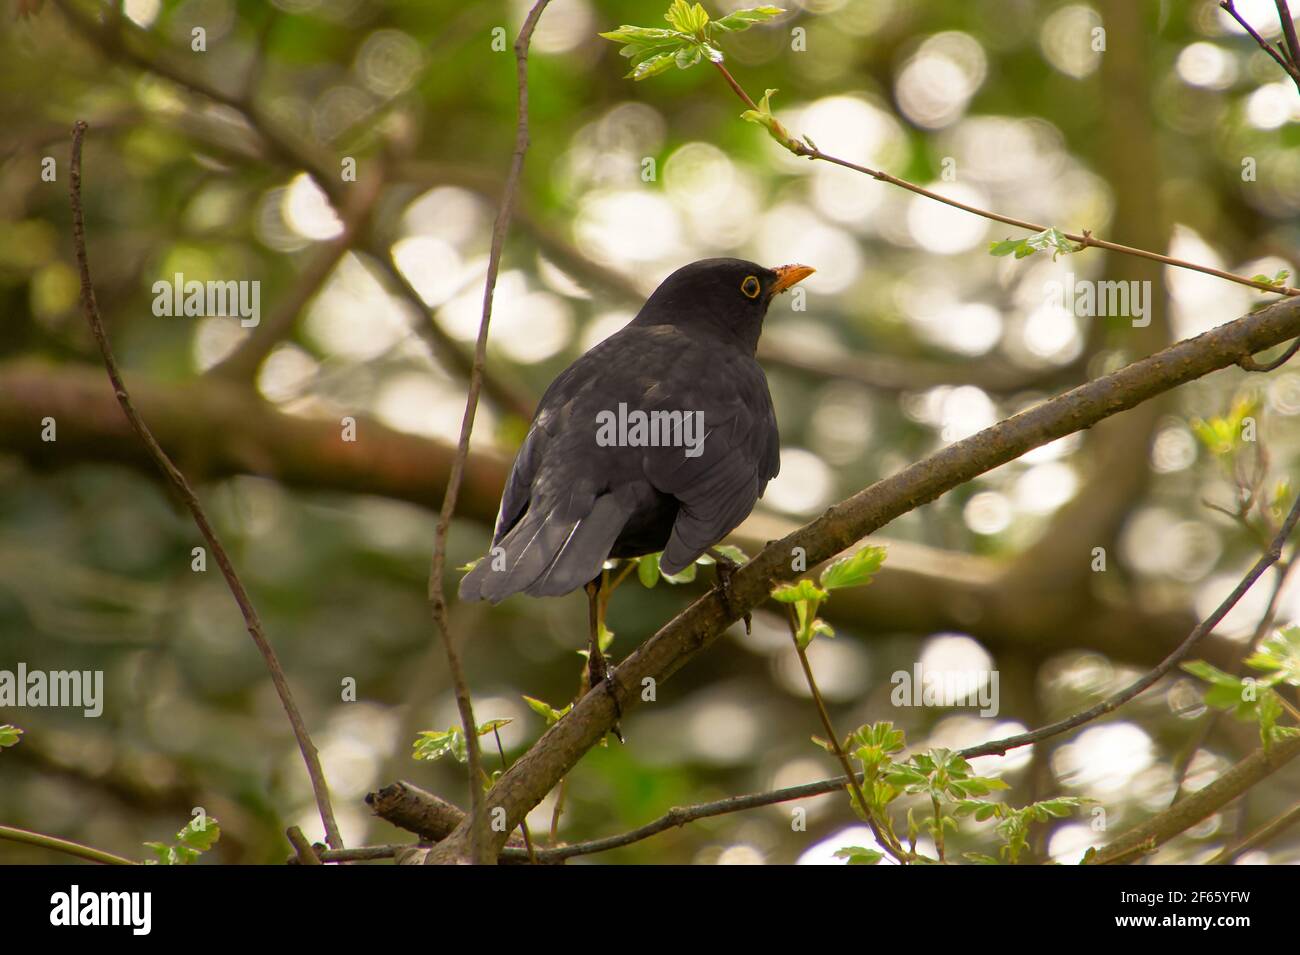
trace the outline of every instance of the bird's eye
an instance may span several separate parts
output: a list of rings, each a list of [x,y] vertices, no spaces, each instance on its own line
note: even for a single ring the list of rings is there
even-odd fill
[[[761,290],[761,286],[759,281],[756,277],[751,275],[746,277],[741,284],[741,291],[748,297],[752,299],[757,298]]]

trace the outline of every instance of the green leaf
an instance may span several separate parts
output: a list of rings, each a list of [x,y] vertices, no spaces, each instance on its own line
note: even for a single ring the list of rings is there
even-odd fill
[[[738,547],[731,545],[720,544],[712,549],[717,551],[737,565],[743,564],[749,560],[748,555]],[[704,553],[697,561],[697,563],[709,565],[717,562],[710,554]]]
[[[677,43],[685,39],[677,31],[660,28],[647,28],[628,25],[623,25],[614,31],[602,32],[597,35],[601,37],[619,43],[648,45],[670,41]]]
[[[671,68],[676,61],[676,53],[670,52],[665,52],[650,57],[637,65],[627,76],[635,81],[641,81],[664,72]]]
[[[746,110],[741,114],[741,118],[746,121],[758,124],[766,128],[770,136],[787,149],[797,155],[799,151],[799,144],[773,115],[771,109],[770,98],[779,90],[775,89],[767,89],[764,95],[757,105],[757,110]]]
[[[688,69],[699,63],[701,58],[701,47],[698,43],[688,46],[684,46],[677,50],[675,54],[675,63],[679,69]]]
[[[692,5],[685,0],[674,0],[665,14],[665,18],[674,29],[684,34],[695,34],[704,29],[709,22],[709,16],[701,4],[697,3]]]
[[[1247,395],[1235,400],[1228,414],[1207,419],[1194,419],[1190,422],[1193,433],[1203,446],[1226,464],[1231,455],[1241,447],[1246,419],[1256,416],[1259,411],[1259,400],[1253,396]]]
[[[738,10],[712,22],[712,27],[730,32],[738,32],[746,30],[757,23],[766,22],[786,12],[781,8],[768,5],[752,8]]]
[[[155,858],[144,863],[150,865],[189,865],[198,860],[203,852],[208,851],[220,838],[220,829],[217,821],[213,816],[201,815],[194,818],[176,834],[176,843],[172,845],[159,842],[147,842],[143,844],[154,853]]]
[[[692,563],[676,574],[670,575],[662,572],[662,567],[658,568],[664,580],[671,584],[677,585],[692,582],[696,579],[697,569],[697,565]]]
[[[886,556],[886,547],[873,545],[864,547],[854,554],[836,561],[826,568],[820,576],[821,586],[827,591],[870,584],[872,578],[882,566]]]
[[[637,564],[637,571],[638,579],[645,588],[653,588],[661,577],[658,562],[660,555],[656,553],[639,558]]]
[[[814,602],[818,603],[829,596],[828,592],[822,589],[808,579],[802,579],[794,584],[784,584],[777,587],[772,591],[771,597],[781,603],[797,603],[801,601]]]
[[[1283,682],[1295,686],[1300,686],[1300,627],[1292,626],[1277,632],[1262,642],[1258,650],[1246,659],[1246,664],[1256,670],[1272,673],[1275,677],[1269,682],[1274,683]]]
[[[571,710],[573,703],[568,704],[562,710],[557,710],[544,701],[527,696],[523,696],[524,702],[536,713],[543,717],[548,726],[555,724]]]
[[[878,851],[858,846],[852,846],[839,849],[833,854],[837,858],[847,859],[849,865],[875,865],[883,859],[883,854]]]
[[[9,724],[0,724],[0,749],[11,747],[18,743],[24,730]]]
[[[1073,254],[1081,251],[1087,246],[1070,240],[1059,230],[1052,227],[1019,240],[1011,239],[991,243],[989,249],[991,255],[1000,257],[1012,254],[1018,259],[1024,258],[1037,252],[1051,250],[1054,261],[1060,254]]]
[[[1290,270],[1286,269],[1280,269],[1272,278],[1262,273],[1252,276],[1252,281],[1275,286],[1281,288],[1285,287],[1285,284],[1290,275]],[[1263,293],[1266,291],[1261,289],[1259,292]]]
[[[177,833],[177,843],[197,852],[203,852],[209,850],[220,839],[220,828],[216,819],[205,814],[200,816],[192,818],[184,828]]]
[[[477,730],[478,736],[483,736],[492,733],[498,729],[511,723],[513,719],[507,718],[501,718],[492,720],[478,726]]]
[[[413,746],[413,758],[419,760],[434,761],[448,755],[453,756],[458,762],[465,763],[468,758],[467,744],[461,727],[453,726],[444,731],[422,731]]]

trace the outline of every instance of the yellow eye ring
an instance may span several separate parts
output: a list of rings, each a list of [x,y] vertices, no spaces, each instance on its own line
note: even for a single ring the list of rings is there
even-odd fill
[[[755,276],[750,275],[743,280],[740,287],[743,294],[752,299],[757,298],[761,290],[761,284]]]

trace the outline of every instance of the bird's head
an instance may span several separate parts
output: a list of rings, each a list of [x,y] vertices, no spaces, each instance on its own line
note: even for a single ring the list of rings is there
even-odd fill
[[[664,280],[647,301],[636,319],[637,324],[650,325],[669,324],[687,327],[700,327],[721,333],[723,337],[734,338],[751,350],[756,349],[764,317],[773,298],[814,272],[813,268],[803,265],[786,265],[774,268],[767,268],[746,260],[731,258],[711,258],[694,262],[675,271]]]

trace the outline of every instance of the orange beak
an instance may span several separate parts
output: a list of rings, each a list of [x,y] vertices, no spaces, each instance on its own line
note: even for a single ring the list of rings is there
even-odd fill
[[[777,276],[776,282],[772,285],[771,294],[774,296],[786,290],[815,272],[814,268],[805,265],[795,264],[779,266],[773,270]]]

